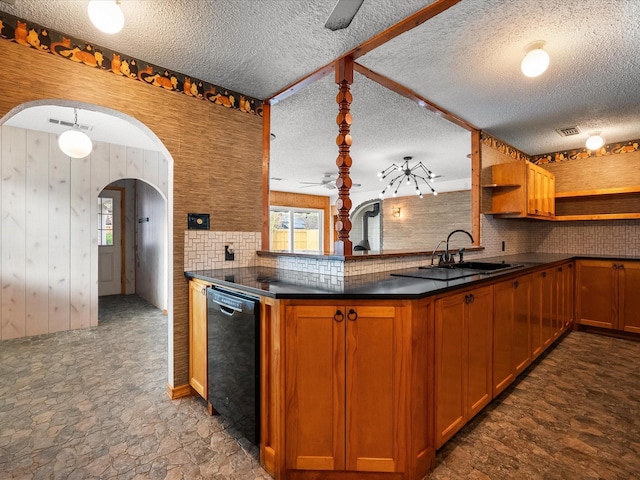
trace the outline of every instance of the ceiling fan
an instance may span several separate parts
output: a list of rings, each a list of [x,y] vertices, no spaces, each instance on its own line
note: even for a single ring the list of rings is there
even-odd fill
[[[336,189],[336,183],[337,175],[334,173],[324,173],[321,182],[300,182],[303,186],[300,188],[307,188],[315,186],[323,186],[330,190]],[[357,183],[353,183],[351,187],[359,187],[362,185]]]
[[[333,31],[343,29],[348,27],[361,6],[364,0],[338,0],[338,1],[326,22],[325,27]]]

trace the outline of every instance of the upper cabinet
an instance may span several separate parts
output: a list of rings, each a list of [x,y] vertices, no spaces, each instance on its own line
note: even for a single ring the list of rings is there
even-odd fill
[[[527,161],[518,161],[514,162],[496,164],[491,167],[491,183],[483,185],[483,188],[491,190],[491,208],[485,208],[483,213],[497,215],[510,218],[553,218],[555,214],[555,176],[548,171]]]

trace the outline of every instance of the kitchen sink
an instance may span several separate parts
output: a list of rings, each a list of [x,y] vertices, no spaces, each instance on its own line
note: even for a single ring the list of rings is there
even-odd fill
[[[456,263],[440,267],[440,268],[461,269],[466,269],[481,270],[487,272],[500,271],[502,270],[515,268],[523,266],[522,264],[512,264],[497,262],[488,262],[472,261],[470,262],[466,262]]]
[[[476,275],[489,275],[520,267],[524,264],[513,264],[485,262],[464,262],[439,266],[424,266],[412,271],[399,273],[393,273],[390,275],[433,280],[446,281],[455,280]]]

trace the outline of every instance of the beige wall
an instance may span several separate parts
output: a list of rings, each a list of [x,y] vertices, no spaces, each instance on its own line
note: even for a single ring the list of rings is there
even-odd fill
[[[94,104],[121,112],[140,121],[153,132],[167,149],[173,162],[173,215],[170,219],[173,229],[173,263],[170,276],[173,283],[173,322],[172,357],[170,361],[174,371],[169,383],[175,386],[188,384],[188,290],[183,271],[184,232],[188,212],[210,213],[212,229],[222,231],[261,232],[261,206],[262,184],[261,146],[262,124],[261,117],[216,105],[181,94],[170,92],[50,55],[2,39],[0,43],[0,119],[18,105],[35,100],[61,99]]]
[[[415,195],[403,197],[385,199],[382,203],[383,241],[383,249],[390,250],[398,249],[403,250],[407,249],[421,251],[429,251],[434,249],[440,240],[444,240],[451,231],[458,229],[463,229],[471,232],[471,190],[465,191],[442,193],[436,196],[432,195],[426,195],[421,199]],[[451,237],[450,248],[468,248],[471,244],[470,240],[463,234],[457,234]],[[392,216],[393,207],[399,207],[401,211],[399,219]]]

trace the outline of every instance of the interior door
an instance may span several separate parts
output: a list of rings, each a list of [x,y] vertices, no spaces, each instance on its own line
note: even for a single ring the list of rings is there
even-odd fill
[[[99,249],[98,260],[99,296],[119,294],[123,293],[122,278],[122,230],[121,226],[122,204],[122,192],[118,189],[104,189],[98,198],[98,211]]]

